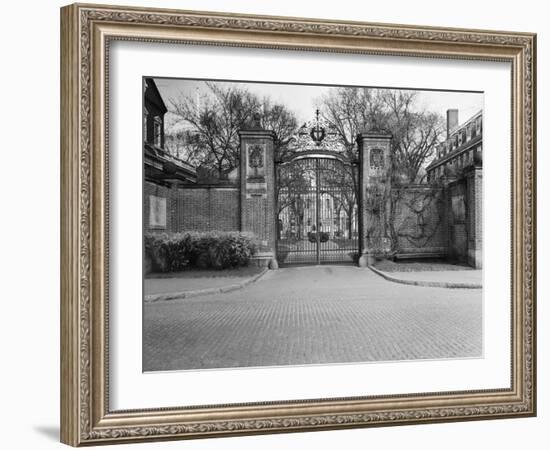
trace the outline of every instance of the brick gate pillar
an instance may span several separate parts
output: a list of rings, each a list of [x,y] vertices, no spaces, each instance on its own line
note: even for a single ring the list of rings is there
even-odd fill
[[[259,241],[260,247],[254,258],[257,264],[267,265],[271,268],[277,268],[277,262],[275,256],[276,241],[275,186],[274,143],[275,133],[264,129],[259,124],[259,120],[256,119],[256,125],[250,129],[239,131],[240,145],[240,181],[241,191],[240,198],[241,220],[241,231],[252,232]]]
[[[364,267],[373,263],[375,255],[381,253],[388,245],[385,220],[387,210],[390,206],[391,172],[391,134],[380,131],[372,131],[358,134],[357,139],[359,154],[359,184],[360,188],[359,197],[359,224],[360,234],[359,239],[360,253],[359,266]]]
[[[480,164],[476,164],[467,170],[465,174],[466,180],[466,187],[467,227],[467,260],[468,264],[477,269],[481,269],[483,264],[482,261],[482,244],[483,222],[482,212],[483,190],[482,168]]]

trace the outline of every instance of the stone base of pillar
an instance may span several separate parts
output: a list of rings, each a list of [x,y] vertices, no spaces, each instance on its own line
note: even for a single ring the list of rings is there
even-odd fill
[[[278,264],[275,257],[274,253],[270,252],[260,252],[262,253],[257,253],[251,257],[250,264],[251,265],[258,267],[273,269],[278,269]]]
[[[374,254],[364,253],[363,253],[359,259],[358,264],[359,267],[366,267],[374,265],[376,261],[376,258]]]
[[[468,249],[468,254],[467,261],[470,266],[476,269],[482,269],[482,251],[480,250],[472,249]]]

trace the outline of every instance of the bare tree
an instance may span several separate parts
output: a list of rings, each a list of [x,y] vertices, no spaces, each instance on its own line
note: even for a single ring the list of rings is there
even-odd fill
[[[417,109],[417,95],[416,91],[388,90],[383,92],[382,97],[387,109],[386,129],[392,132],[392,160],[394,180],[409,183],[420,182],[423,175],[422,170],[435,152],[436,145],[440,142],[443,136],[444,126],[443,118],[440,114]]]
[[[391,184],[371,187],[372,192],[367,193],[367,207],[370,211],[372,219],[368,225],[367,236],[378,246],[383,238],[388,238],[391,246],[391,251],[396,251],[399,245],[399,237],[405,232],[396,225],[398,208],[403,199],[400,190],[391,188],[401,185],[421,182],[423,178],[423,170],[434,154],[436,146],[443,137],[444,128],[442,116],[436,113],[423,110],[418,106],[418,94],[414,91],[360,88],[338,88],[321,100],[323,115],[335,128],[348,156],[355,157],[357,150],[355,140],[358,133],[371,130],[386,131],[392,133],[391,164],[388,174],[393,179]],[[422,231],[415,239],[425,238],[431,234],[421,226]],[[352,176],[355,186],[355,194],[358,194],[357,176]],[[422,204],[429,205],[427,199]],[[421,217],[422,210],[417,215]]]
[[[380,91],[366,88],[341,87],[334,90],[319,101],[323,117],[332,125],[344,150],[344,156],[352,162],[358,158],[356,140],[358,133],[379,126],[387,121],[386,105]],[[339,203],[348,217],[348,232],[351,236],[352,223],[355,205],[359,196],[359,175],[352,165],[343,165],[339,168],[340,174],[335,174],[330,179],[330,183],[334,186],[338,186],[341,197]],[[350,180],[353,188],[349,190]]]
[[[276,158],[281,159],[295,151],[291,144],[298,125],[296,117],[292,111],[282,104],[274,103],[269,97],[265,97],[262,101],[261,118],[261,124],[263,128],[274,132],[276,137],[275,148]]]
[[[170,100],[170,109],[184,121],[191,126],[194,132],[198,135],[197,140],[203,151],[199,152],[202,164],[217,169],[220,178],[224,171],[236,167],[239,157],[238,131],[251,122],[254,112],[259,110],[259,104],[258,99],[246,90],[233,85],[228,87],[216,83],[206,82],[207,94],[202,95],[199,108],[195,99],[183,94],[177,98]]]
[[[347,156],[351,159],[356,158],[356,138],[359,133],[367,130],[386,122],[385,103],[380,90],[364,88],[357,88],[343,87],[334,90],[320,101],[323,116],[334,128],[337,132],[341,142],[346,150]]]
[[[389,131],[392,135],[392,176],[396,182],[411,183],[420,181],[422,169],[431,158],[437,143],[441,140],[444,128],[442,116],[436,113],[420,110],[418,106],[417,92],[413,91],[360,88],[338,88],[321,100],[323,115],[337,130],[339,137],[349,156],[355,155],[356,151],[355,139],[358,133],[374,129]]]
[[[170,132],[165,135],[165,149],[172,155],[185,162],[195,166],[199,166],[204,161],[205,157],[204,151],[205,147],[201,140],[201,136],[197,133],[188,129],[179,129]]]
[[[200,102],[188,95],[182,94],[169,102],[171,112],[175,114],[190,128],[186,135],[174,136],[174,139],[183,138],[186,143],[180,145],[186,146],[187,156],[194,164],[217,170],[219,177],[225,172],[238,166],[240,157],[238,131],[250,127],[253,123],[254,116],[260,114],[260,124],[265,128],[273,130],[276,135],[276,151],[288,151],[290,140],[296,128],[297,121],[293,113],[283,105],[274,103],[268,98],[261,99],[246,89],[235,85],[228,85],[206,82],[207,91],[200,97]],[[171,144],[176,148],[179,144]]]
[[[353,219],[357,204],[357,191],[356,187],[358,175],[354,166],[335,161],[329,168],[322,171],[321,175],[323,179],[323,184],[333,188],[329,190],[337,210],[343,210],[347,217],[347,231],[350,239],[353,233]]]

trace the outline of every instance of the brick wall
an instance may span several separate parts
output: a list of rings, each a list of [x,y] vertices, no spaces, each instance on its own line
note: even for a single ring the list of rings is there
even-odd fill
[[[187,187],[178,189],[176,201],[176,228],[180,231],[238,231],[240,227],[239,198],[239,189],[236,187]]]
[[[483,230],[482,203],[483,192],[482,187],[482,168],[471,168],[464,176],[442,187],[437,186],[407,187],[391,190],[398,200],[395,207],[394,228],[398,237],[398,254],[404,255],[409,254],[435,253],[445,255],[451,260],[467,264],[478,269],[482,267],[482,234]],[[422,200],[426,203],[422,209]]]
[[[478,269],[482,267],[482,198],[483,194],[482,187],[482,168],[471,168],[464,177],[448,185],[446,189],[448,218],[449,256],[453,260],[467,264]]]
[[[437,254],[445,255],[454,260],[466,263],[477,268],[482,267],[482,169],[474,169],[462,178],[449,184],[443,188],[439,186],[415,185],[391,189],[394,204],[392,221],[394,225],[392,231],[397,240],[397,252],[401,255]],[[237,186],[199,186],[171,187],[145,182],[143,201],[144,231],[165,232],[198,231],[237,231],[241,229],[241,189]],[[251,198],[246,200],[246,218],[261,239],[272,240],[269,208],[274,208],[273,199],[269,196],[265,198]],[[165,207],[165,226],[159,226],[158,219],[163,210],[158,204]],[[157,213],[151,215],[151,203],[156,203]],[[158,223],[151,225],[151,217]]]
[[[145,181],[144,187],[143,206],[144,230],[155,232],[209,231],[238,231],[240,228],[239,187],[205,187],[201,186],[177,187],[168,187]],[[164,198],[166,202],[166,226],[156,226],[151,223],[151,211],[152,201],[159,201],[150,197],[152,196],[160,199]]]
[[[445,194],[442,188],[425,186],[406,186],[391,190],[394,204],[393,231],[397,235],[398,253],[402,255],[411,254],[446,254],[448,245]]]

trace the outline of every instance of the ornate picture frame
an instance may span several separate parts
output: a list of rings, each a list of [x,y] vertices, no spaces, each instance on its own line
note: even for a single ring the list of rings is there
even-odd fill
[[[424,27],[267,16],[75,4],[61,8],[61,396],[61,441],[73,446],[169,439],[178,439],[392,425],[535,416],[536,412],[536,219],[536,35],[529,33]],[[117,40],[164,43],[196,43],[218,46],[362,54],[475,61],[498,61],[511,63],[512,132],[511,215],[511,384],[509,388],[466,391],[414,393],[399,395],[317,399],[242,403],[200,407],[185,405],[155,409],[113,411],[109,405],[109,267],[108,210],[109,206],[108,93],[109,44]],[[256,171],[264,165],[260,157],[254,157]]]

